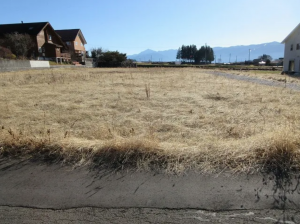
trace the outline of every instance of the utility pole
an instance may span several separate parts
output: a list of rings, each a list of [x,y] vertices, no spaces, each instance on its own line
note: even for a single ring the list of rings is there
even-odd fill
[[[207,51],[206,42],[205,45],[205,65],[207,60],[206,57],[206,49]]]
[[[251,49],[249,49],[249,63],[250,61],[250,55]]]

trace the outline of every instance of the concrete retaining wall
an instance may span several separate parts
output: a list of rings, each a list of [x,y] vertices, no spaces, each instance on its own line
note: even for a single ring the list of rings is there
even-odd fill
[[[31,68],[30,61],[7,60],[0,60],[0,71],[5,71],[18,70],[27,69]]]
[[[45,68],[49,68],[50,66],[49,61],[30,61],[31,68],[42,68],[40,67]]]
[[[20,60],[0,60],[0,72],[3,71],[10,71],[23,70],[35,68],[50,68],[49,61],[38,61]]]
[[[92,58],[86,58],[85,62],[85,66],[90,68],[95,67],[96,67],[94,62]]]

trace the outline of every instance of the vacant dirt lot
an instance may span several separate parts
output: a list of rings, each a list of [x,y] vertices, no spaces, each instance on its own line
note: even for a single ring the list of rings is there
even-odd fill
[[[200,69],[165,69],[161,68],[135,69],[126,68],[116,69],[61,69],[0,73],[0,140],[2,156],[25,156],[32,158],[34,154],[47,160],[69,162],[79,164],[91,163],[97,165],[103,165],[118,169],[130,168],[139,169],[159,169],[168,172],[182,172],[189,169],[205,172],[219,172],[224,169],[236,172],[255,172],[265,166],[274,167],[285,158],[286,167],[300,167],[299,144],[299,112],[300,98],[299,93],[287,88],[261,85],[214,75]]]
[[[217,75],[198,69],[58,69],[0,73],[0,167],[1,171],[0,220],[4,223],[45,223],[49,222],[72,223],[102,222],[107,223],[156,223],[160,222],[187,223],[243,223],[247,222],[262,223],[299,223],[298,212],[286,209],[297,207],[299,178],[290,174],[299,171],[300,165],[299,115],[300,103],[300,94],[286,85],[263,85],[259,82],[249,82]],[[217,208],[220,212],[175,208],[199,208],[199,204],[210,209]],[[226,177],[220,177],[224,173],[234,179],[234,173],[245,173],[234,181]],[[278,207],[284,210],[250,210],[258,206],[262,209]],[[124,204],[128,208],[119,208],[118,203],[109,204],[114,200]],[[214,173],[211,177],[194,173]],[[103,177],[101,173],[106,171],[114,173]],[[227,208],[240,210],[223,212]],[[88,202],[96,207],[83,206]],[[135,171],[129,176],[128,169]],[[264,175],[249,175],[260,172]],[[97,174],[90,176],[91,170]],[[66,163],[72,166],[59,166]],[[162,209],[167,207],[176,209]]]

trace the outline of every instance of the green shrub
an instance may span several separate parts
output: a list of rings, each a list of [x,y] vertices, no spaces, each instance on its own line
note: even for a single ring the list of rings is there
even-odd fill
[[[10,49],[3,47],[0,46],[0,58],[12,59],[16,59],[16,55],[13,54]]]
[[[99,67],[118,67],[122,65],[122,61],[123,62],[127,60],[126,54],[119,53],[118,51],[109,51],[102,53],[97,59],[98,68]]]

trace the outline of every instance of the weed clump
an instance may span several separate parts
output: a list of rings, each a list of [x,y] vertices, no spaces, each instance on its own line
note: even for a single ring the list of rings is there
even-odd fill
[[[153,170],[170,173],[180,173],[190,170],[201,172],[213,172],[228,171],[236,173],[247,172],[260,172],[274,176],[276,180],[288,179],[292,173],[300,170],[300,158],[299,147],[300,143],[295,134],[285,130],[277,131],[266,136],[261,137],[259,141],[252,144],[248,143],[249,147],[238,151],[233,144],[223,145],[223,147],[213,146],[204,150],[165,150],[156,139],[131,137],[127,138],[117,137],[104,141],[81,140],[76,138],[65,138],[61,141],[57,140],[50,142],[46,135],[44,138],[28,138],[17,134],[10,130],[0,144],[0,157],[5,158],[19,158],[52,163],[72,164],[76,166],[81,165],[88,165],[93,168],[100,169],[125,170]]]
[[[295,134],[290,130],[287,129],[285,130],[276,131],[273,135],[269,137],[268,141],[269,141],[265,148],[258,148],[256,151],[256,159],[262,164],[261,168],[263,172],[274,175],[278,179],[284,179],[289,178],[291,173],[300,170],[300,152],[299,150],[300,142]]]

